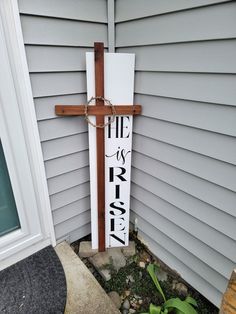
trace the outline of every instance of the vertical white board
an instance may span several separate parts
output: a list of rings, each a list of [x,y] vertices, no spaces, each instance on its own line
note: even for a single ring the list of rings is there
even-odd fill
[[[112,124],[105,129],[105,213],[106,247],[128,246],[129,226],[130,190],[131,155],[133,116],[117,116]],[[113,105],[133,105],[134,81],[134,62],[135,58],[134,54],[104,53],[104,94],[105,98],[110,100]],[[93,126],[89,125],[89,147],[90,169],[91,218],[92,231],[92,249],[98,249],[98,226],[97,203],[97,167],[96,162],[97,158],[96,141],[96,130]],[[87,81],[87,94],[88,100],[95,95],[95,82],[94,53],[87,52],[86,55]],[[90,116],[90,120],[95,123],[95,117]],[[107,116],[104,121],[107,122],[108,118]]]

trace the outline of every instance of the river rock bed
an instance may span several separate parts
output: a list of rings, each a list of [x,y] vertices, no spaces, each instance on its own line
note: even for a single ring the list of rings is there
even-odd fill
[[[174,297],[179,297],[183,300],[188,294],[197,300],[198,306],[197,310],[199,314],[216,314],[220,311],[199,293],[185,282],[178,274],[169,268],[156,257],[136,238],[135,234],[130,235],[131,240],[135,241],[136,253],[132,256],[126,257],[126,265],[117,270],[118,269],[113,266],[111,258],[110,263],[102,266],[110,272],[110,280],[105,280],[91,262],[90,258],[81,257],[82,260],[113,301],[115,305],[119,308],[122,314],[133,314],[137,313],[148,312],[149,304],[151,303],[158,305],[163,302],[162,298],[158,292],[146,269],[149,263],[155,263],[159,265],[158,278],[162,288],[167,298]],[[74,242],[71,246],[78,255],[80,242],[84,240],[89,241],[91,237],[85,237],[87,238]]]

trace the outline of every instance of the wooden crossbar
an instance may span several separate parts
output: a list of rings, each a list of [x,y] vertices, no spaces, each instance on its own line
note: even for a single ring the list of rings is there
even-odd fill
[[[55,113],[59,116],[77,116],[84,115],[85,113],[85,105],[56,105],[55,108]],[[141,105],[132,105],[134,106],[126,105],[115,105],[114,107],[115,111],[115,115],[137,115],[141,114]],[[89,115],[101,116],[108,115],[112,115],[112,111],[110,106],[88,106],[87,113]]]

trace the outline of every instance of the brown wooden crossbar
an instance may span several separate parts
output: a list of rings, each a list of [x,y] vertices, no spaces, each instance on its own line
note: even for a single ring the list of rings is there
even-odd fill
[[[56,105],[55,108],[55,113],[60,116],[76,116],[85,115],[85,105]],[[115,114],[118,115],[137,115],[141,114],[141,109],[142,109],[141,105],[132,105],[134,106],[126,105],[116,105],[114,106],[115,110]],[[88,115],[102,116],[107,115],[112,115],[112,111],[110,106],[88,106]]]

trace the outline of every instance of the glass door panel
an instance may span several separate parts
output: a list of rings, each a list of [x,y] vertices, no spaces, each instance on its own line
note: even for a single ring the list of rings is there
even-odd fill
[[[10,180],[6,162],[1,141],[0,139],[0,236],[4,235],[10,232],[19,228],[20,228],[20,224],[16,206],[14,197]]]

